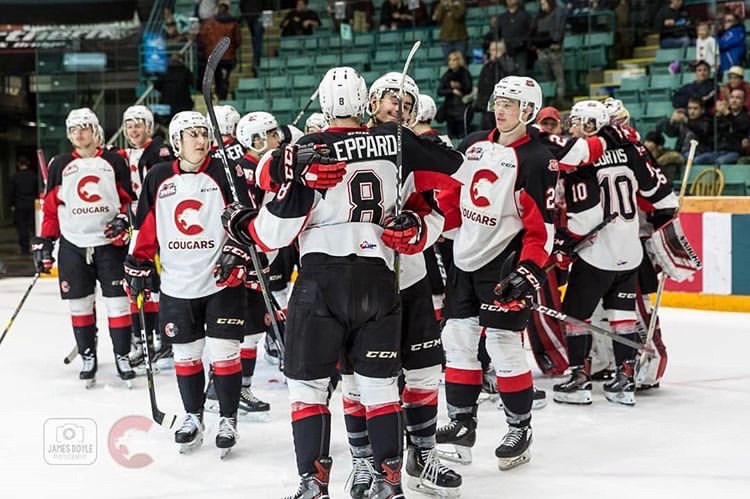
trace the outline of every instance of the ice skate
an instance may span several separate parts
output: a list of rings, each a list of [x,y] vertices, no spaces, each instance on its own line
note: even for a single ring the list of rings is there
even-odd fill
[[[352,469],[346,483],[345,487],[349,492],[351,499],[364,499],[368,497],[367,495],[371,486],[373,479],[373,459],[371,455],[358,457],[354,455],[352,457]]]
[[[175,433],[175,442],[180,445],[179,454],[186,454],[195,450],[201,446],[203,442],[203,435],[204,429],[202,414],[191,413],[187,413],[184,418],[180,427]]]
[[[533,395],[532,410],[538,410],[546,407],[547,403],[546,395],[546,391],[533,387]],[[504,410],[504,406],[501,398],[499,398],[497,408],[499,410]]]
[[[237,417],[222,417],[219,418],[217,435],[215,441],[216,447],[220,449],[220,459],[224,459],[228,455],[238,439],[239,439],[239,434],[236,429],[237,425]]]
[[[608,401],[630,406],[635,406],[635,383],[633,375],[633,363],[627,362],[622,365],[617,367],[613,379],[603,385],[604,392],[605,396]]]
[[[424,448],[409,446],[407,453],[407,458],[405,469],[407,475],[406,484],[409,489],[431,496],[442,497],[459,497],[462,480],[460,475],[441,463],[436,448]]]
[[[530,446],[532,439],[532,429],[529,425],[521,427],[515,427],[511,426],[496,449],[495,454],[498,459],[498,468],[502,471],[511,469],[528,462],[530,459]]]
[[[496,371],[490,364],[483,372],[483,377],[481,391],[477,403],[480,404],[487,402],[494,403],[501,399],[497,389],[497,382]]]
[[[258,422],[269,422],[271,419],[270,404],[259,399],[253,394],[250,386],[242,387],[239,405],[239,413],[243,416],[243,420]]]
[[[463,464],[470,464],[472,461],[472,454],[471,449],[474,445],[476,441],[476,420],[473,418],[459,420],[455,419],[450,421],[447,425],[437,428],[436,435],[436,442],[439,444],[450,444],[454,447],[453,451],[442,448],[438,449],[439,456],[443,459]]]
[[[97,361],[96,353],[92,353],[88,348],[81,356],[83,363],[82,369],[79,374],[79,379],[84,381],[86,389],[92,388],[96,384]]]
[[[264,358],[269,364],[277,366],[280,365],[280,361],[281,357],[280,352],[276,344],[272,339],[268,333],[266,333],[265,338]]]
[[[368,494],[368,499],[404,499],[404,496],[401,484],[401,473],[402,459],[399,457],[395,457],[384,460],[381,465],[382,471],[374,473],[374,478]]]
[[[155,348],[155,352],[152,359],[152,364],[157,367],[161,370],[165,370],[174,369],[174,362],[173,353],[171,345],[164,345],[162,344],[159,349]]]
[[[115,354],[115,362],[118,374],[120,378],[124,382],[128,389],[132,389],[133,385],[133,380],[136,376],[135,372],[131,367],[129,357],[127,354],[121,355]]]
[[[568,380],[562,383],[553,385],[553,401],[560,403],[564,403],[580,405],[588,405],[592,403],[591,392],[592,388],[591,377],[582,366],[572,367],[572,371]]]
[[[131,366],[135,368],[142,365],[145,360],[145,356],[143,344],[141,337],[134,335],[131,340],[131,349],[128,355],[130,362]]]
[[[316,472],[304,474],[301,479],[297,492],[294,494],[283,499],[330,499],[328,492],[328,487],[330,471],[332,466],[332,459],[329,457],[324,457],[316,460],[315,464]]]

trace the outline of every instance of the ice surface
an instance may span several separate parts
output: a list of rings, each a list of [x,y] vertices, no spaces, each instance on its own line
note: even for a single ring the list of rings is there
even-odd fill
[[[148,430],[129,429],[113,442],[116,455],[151,464],[135,470],[116,463],[107,445],[111,426],[126,415],[150,416],[145,378],[136,378],[134,389],[128,390],[117,380],[104,315],[100,313],[99,370],[96,388],[86,391],[78,377],[80,358],[67,367],[62,360],[74,344],[66,304],[60,300],[54,279],[40,280],[0,348],[0,383],[5,402],[0,410],[0,498],[54,497],[159,498],[280,498],[296,490],[297,482],[286,391],[279,373],[259,356],[254,392],[272,405],[272,423],[239,422],[241,437],[233,453],[223,463],[214,444],[216,416],[208,414],[205,446],[192,455],[179,455],[171,432],[154,425]],[[546,408],[533,413],[534,440],[531,463],[508,472],[498,472],[493,451],[505,429],[504,416],[490,404],[482,404],[473,464],[457,468],[464,478],[463,498],[738,498],[750,498],[750,361],[750,314],[663,309],[662,324],[670,361],[660,389],[639,395],[635,409],[605,402],[600,386],[596,386],[592,407],[561,406],[550,401]],[[96,461],[90,465],[51,465],[47,452],[66,422],[50,421],[45,437],[45,420],[64,418],[88,418],[96,424]],[[332,454],[334,461],[331,492],[333,498],[349,497],[342,487],[350,469],[339,392],[333,398]],[[0,319],[4,325],[31,279],[4,279],[0,281]],[[156,376],[158,402],[166,412],[182,412],[173,370]],[[87,442],[93,432],[84,423],[72,429],[77,439],[82,428]],[[548,391],[556,380],[538,377],[537,384]],[[445,422],[444,400],[441,396],[440,424]],[[408,491],[406,497],[424,497]]]

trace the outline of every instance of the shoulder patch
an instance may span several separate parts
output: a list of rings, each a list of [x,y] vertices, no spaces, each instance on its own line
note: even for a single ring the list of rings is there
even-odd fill
[[[485,150],[481,146],[477,145],[472,145],[466,152],[466,157],[468,160],[472,160],[476,161],[481,159]]]

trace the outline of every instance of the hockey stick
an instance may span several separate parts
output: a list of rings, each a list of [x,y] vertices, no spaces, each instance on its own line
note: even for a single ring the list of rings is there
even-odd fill
[[[36,272],[32,280],[14,311],[11,317],[7,323],[5,328],[0,338],[0,344],[1,344],[9,331],[16,317],[20,311],[31,291],[40,277],[40,273]]]
[[[69,353],[63,360],[64,364],[67,365],[71,363],[76,357],[78,354],[78,348],[75,344]]]
[[[414,43],[406,59],[401,75],[398,98],[398,117],[396,131],[396,139],[397,155],[396,159],[397,175],[397,189],[396,194],[395,217],[400,216],[402,209],[402,195],[401,191],[402,187],[403,154],[402,145],[403,123],[403,103],[405,79],[412,59],[422,42],[417,39]],[[400,254],[394,251],[394,267],[396,290],[400,294]],[[413,107],[417,106],[418,102],[414,102]]]
[[[667,278],[666,273],[662,271],[659,275],[658,280],[658,284],[654,304],[651,309],[651,313],[645,341],[645,345],[651,344],[655,331],[658,318],[658,311],[662,298]],[[690,147],[682,180],[678,197],[678,201],[674,216],[678,216],[686,190],[693,163],[698,141],[693,139],[690,142]],[[641,367],[646,360],[645,354],[641,354],[637,360],[634,372],[635,372],[636,388],[638,387],[638,373]]]
[[[48,179],[48,167],[44,151],[41,147],[36,150],[38,162],[43,181],[44,189],[46,190]]]
[[[319,90],[317,87],[316,89],[310,97],[303,108],[301,109],[291,123],[292,126],[295,126],[314,101],[317,99]]]
[[[141,323],[141,338],[145,346],[144,351],[144,357],[146,372],[148,390],[153,420],[161,426],[168,429],[173,428],[177,419],[177,415],[164,413],[158,408],[156,399],[155,386],[153,376],[153,370],[151,362],[151,356],[148,345],[144,307],[145,296],[143,292],[136,297],[136,303]]]
[[[215,71],[224,54],[229,47],[231,40],[227,37],[223,37],[217,44],[209,56],[206,65],[202,83],[202,91],[216,141],[221,151],[220,160],[222,161],[226,177],[234,202],[238,202],[238,196],[233,176],[227,161],[227,156],[220,132],[213,104],[212,93],[212,88]],[[262,270],[262,266],[254,244],[250,244],[249,249],[252,263],[258,276],[258,280],[266,309],[269,314],[274,335],[282,360],[285,350],[278,326],[274,309],[270,298],[270,294]]]
[[[576,255],[583,247],[587,243],[596,236],[597,233],[619,216],[618,212],[614,212],[604,217],[602,221],[583,236],[581,240],[577,242],[572,251],[572,255]],[[543,268],[544,272],[548,272],[555,268],[555,263],[550,263]]]

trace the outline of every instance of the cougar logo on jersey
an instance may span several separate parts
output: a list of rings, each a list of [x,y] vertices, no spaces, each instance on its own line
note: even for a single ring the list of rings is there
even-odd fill
[[[92,175],[87,175],[80,179],[77,185],[77,192],[80,198],[85,202],[94,203],[102,199],[101,195],[97,192],[97,188],[96,186],[100,181],[99,177]]]
[[[471,183],[470,194],[471,201],[475,206],[483,208],[488,206],[491,204],[489,196],[492,185],[495,182],[499,179],[497,174],[490,170],[478,170],[474,175]]]
[[[188,199],[180,202],[177,206],[174,213],[174,219],[177,229],[182,233],[189,236],[193,236],[202,232],[203,228],[198,222],[199,218],[198,213],[203,204],[199,201],[194,199]]]

